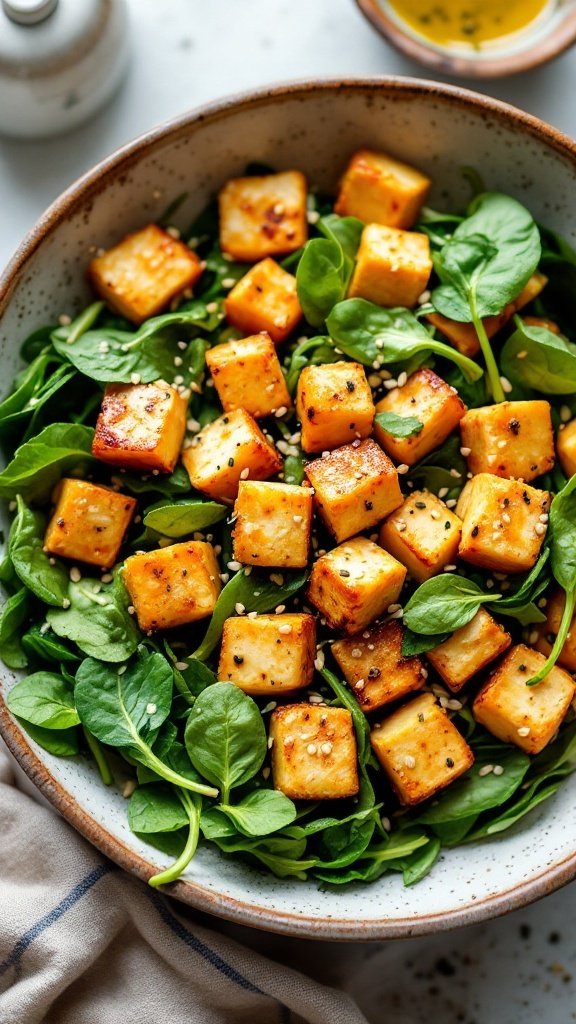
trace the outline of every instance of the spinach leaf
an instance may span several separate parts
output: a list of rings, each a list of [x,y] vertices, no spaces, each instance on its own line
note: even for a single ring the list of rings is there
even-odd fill
[[[514,319],[516,329],[506,342],[501,353],[500,361],[503,374],[514,383],[518,382],[524,386],[547,395],[576,394],[576,345],[561,336],[555,334],[547,328],[527,325],[517,315]]]
[[[26,653],[46,661],[61,663],[79,662],[80,656],[61,643],[51,629],[46,630],[44,625],[35,624],[21,637],[22,647]]]
[[[177,465],[173,473],[165,477],[146,474],[140,476],[127,473],[118,478],[122,485],[122,489],[136,495],[150,493],[159,493],[167,497],[179,494],[190,493],[191,489],[190,480],[186,471],[182,465]]]
[[[320,867],[314,870],[314,876],[330,885],[343,885],[355,881],[374,881],[389,869],[391,864],[397,863],[400,858],[408,857],[415,851],[429,843],[429,837],[422,830],[400,831],[393,834],[383,842],[369,847],[364,851],[359,859],[364,862],[353,867],[344,872]]]
[[[218,796],[217,791],[210,787],[202,785],[173,770],[153,752],[152,745],[158,730],[168,716],[171,708],[173,680],[171,668],[160,653],[147,654],[142,650],[137,660],[124,668],[118,669],[91,658],[82,662],[76,676],[75,701],[80,720],[99,741],[114,747],[118,747],[140,763],[151,769],[164,780],[186,789],[209,796]]]
[[[285,374],[287,386],[291,396],[295,393],[300,373],[305,366],[312,365],[317,365],[334,362],[340,359],[329,339],[325,336],[316,336],[311,338],[305,338],[293,349]]]
[[[409,657],[428,652],[441,644],[451,636],[451,632],[444,632],[427,636],[417,633],[406,627],[403,633],[401,653],[403,657]]]
[[[30,402],[44,383],[46,370],[54,361],[54,355],[49,352],[42,351],[19,376],[15,382],[13,389],[0,403],[0,434],[4,433],[6,422],[24,411],[28,405],[30,414],[34,406],[30,406]]]
[[[30,363],[35,359],[51,344],[50,339],[52,333],[56,325],[47,325],[39,328],[32,332],[23,342],[20,349],[20,354],[26,363]]]
[[[494,609],[488,605],[489,610],[514,618],[523,625],[544,621],[545,617],[535,603],[540,596],[548,587],[550,580],[550,576],[548,564],[550,556],[550,548],[545,546],[533,568],[525,577],[516,590],[508,593],[500,598]]]
[[[541,670],[527,682],[527,685],[535,685],[543,680],[556,663],[563,649],[572,621],[576,605],[576,475],[574,475],[554,498],[550,506],[549,521],[549,535],[551,569],[555,580],[565,590],[565,604],[558,632],[550,654]]]
[[[128,807],[128,819],[131,830],[136,833],[143,833],[172,832],[188,826],[188,816],[174,789],[163,783],[154,783],[137,788],[131,796]]]
[[[78,730],[74,728],[62,730],[45,728],[26,721],[21,722],[24,729],[37,744],[50,753],[59,757],[69,757],[78,755],[80,751],[79,745]]]
[[[289,484],[296,485],[300,485],[304,479],[305,473],[305,466],[303,454],[299,453],[298,455],[291,454],[285,457],[284,462],[284,481]]]
[[[370,741],[370,731],[368,722],[357,701],[350,691],[330,670],[323,668],[320,673],[334,693],[340,705],[350,711],[357,739],[358,753],[358,758],[361,765],[365,765],[369,759],[371,750]]]
[[[7,695],[7,706],[14,715],[30,723],[49,729],[67,729],[79,724],[80,719],[75,708],[73,694],[70,687],[61,676],[50,672],[37,672],[16,684]]]
[[[52,563],[44,550],[45,518],[41,513],[30,510],[26,505],[20,495],[17,495],[17,513],[12,525],[9,541],[9,554],[15,571],[21,582],[37,597],[46,604],[61,608],[68,595],[69,576],[61,562]]]
[[[249,780],[260,769],[266,753],[266,732],[261,714],[254,701],[232,683],[217,683],[206,688],[197,698],[192,708],[186,724],[185,741],[190,760],[200,774],[222,790],[222,804],[228,805],[230,790]]]
[[[405,438],[413,436],[419,433],[423,428],[423,423],[415,417],[409,416],[401,416],[392,412],[382,412],[375,415],[375,423],[382,429],[392,436],[398,438]]]
[[[445,497],[455,498],[462,489],[466,481],[466,463],[460,451],[460,437],[455,436],[448,439],[444,445],[432,452],[411,468],[408,478],[412,483],[437,494],[442,488],[446,488]]]
[[[491,772],[485,775],[478,774],[483,766],[495,763],[495,755],[492,746],[486,751],[477,751],[474,765],[464,774],[439,795],[435,799],[418,817],[417,822],[431,825],[447,823],[472,816],[501,805],[513,795],[521,784],[530,766],[530,758],[521,750],[503,745],[498,749],[497,762],[505,770],[499,776]]]
[[[431,871],[439,856],[441,848],[441,842],[436,838],[431,838],[428,843],[415,850],[406,857],[399,860],[399,865],[402,871],[403,877],[403,882],[406,887],[416,884],[422,880]]]
[[[12,460],[0,475],[0,498],[10,499],[19,493],[25,501],[41,501],[48,497],[55,483],[65,474],[74,474],[84,471],[92,460],[91,449],[94,430],[82,425],[72,425],[64,423],[53,423],[44,428],[37,436],[21,445],[17,450]]]
[[[296,809],[292,801],[279,791],[262,789],[253,791],[235,805],[219,805],[219,809],[233,822],[239,832],[249,836],[263,836],[284,828],[296,819]]]
[[[91,578],[83,578],[79,583],[69,582],[68,599],[71,605],[66,609],[51,609],[45,618],[57,636],[73,641],[83,653],[106,662],[123,662],[133,654],[140,640],[140,634],[133,618],[128,612],[129,598],[118,574],[109,585]]]
[[[228,509],[224,506],[216,502],[199,499],[192,499],[173,503],[161,501],[150,507],[145,511],[143,519],[145,527],[151,529],[164,536],[176,539],[188,536],[196,531],[202,530],[219,521],[227,515]]]
[[[182,358],[180,374],[187,385],[199,376],[198,364],[190,371],[191,360],[195,359],[197,351],[201,351],[201,370],[203,366],[205,343],[195,337],[199,330],[212,331],[220,321],[215,313],[209,313],[203,300],[194,300],[175,312],[148,319],[134,332],[110,328],[95,328],[79,334],[74,321],[69,327],[55,329],[52,335],[52,342],[57,352],[87,377],[100,382],[130,383],[135,374],[145,383],[161,379],[174,380],[175,358]],[[178,341],[192,339],[184,352],[179,351]]]
[[[218,598],[206,635],[197,650],[193,652],[193,656],[202,661],[209,657],[220,638],[225,619],[234,614],[237,605],[241,604],[247,612],[253,611],[264,612],[273,610],[278,604],[283,603],[304,586],[310,571],[306,569],[290,575],[282,574],[284,582],[280,584],[270,581],[269,576],[253,571],[248,577],[243,570],[235,574],[222,590]]]
[[[348,299],[334,306],[326,322],[330,336],[346,355],[368,366],[402,362],[414,356],[433,353],[457,364],[468,379],[477,380],[482,377],[482,369],[472,360],[463,355],[451,346],[436,340],[417,319],[411,311],[403,308],[386,309],[362,299]]]
[[[335,304],[341,301],[345,296],[352,269],[352,263],[345,255],[341,245],[334,239],[316,238],[307,242],[297,268],[296,277],[298,298],[306,320],[314,327],[321,327]]]
[[[497,601],[502,596],[491,592],[483,592],[473,580],[451,573],[445,573],[425,581],[414,593],[406,605],[404,611],[404,622],[412,631],[429,636],[446,632],[452,632],[467,624],[476,614],[483,603]]]
[[[338,242],[347,258],[351,261],[355,261],[364,228],[363,222],[356,218],[351,216],[342,217],[333,213],[329,213],[319,218],[316,225],[317,229],[324,237]]]
[[[22,587],[18,592],[9,597],[2,609],[0,620],[0,658],[9,668],[18,669],[26,667],[27,659],[21,643],[21,628],[29,614],[29,596],[26,588]]]
[[[217,676],[205,663],[191,656],[187,656],[180,660],[171,649],[168,642],[164,640],[164,650],[172,665],[174,674],[174,685],[188,706],[192,706],[197,696],[208,686],[217,682]]]

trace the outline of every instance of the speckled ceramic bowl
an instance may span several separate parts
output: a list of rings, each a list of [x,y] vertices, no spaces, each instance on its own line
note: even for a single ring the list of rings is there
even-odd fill
[[[280,168],[303,168],[313,185],[332,189],[352,149],[366,145],[381,148],[424,168],[436,182],[430,203],[442,207],[462,206],[470,191],[459,170],[463,163],[478,168],[489,187],[508,191],[527,204],[538,218],[576,240],[576,144],[534,118],[495,101],[453,88],[404,78],[291,85],[223,101],[151,131],[106,160],[72,186],[49,209],[21,245],[0,282],[0,346],[5,390],[18,366],[18,344],[29,331],[64,312],[75,314],[89,298],[83,277],[92,245],[105,246],[157,216],[171,198],[186,190],[190,196],[178,219],[184,225],[230,175],[239,174],[249,160],[260,160]],[[496,841],[446,852],[429,877],[413,889],[404,889],[399,875],[337,893],[318,892],[316,885],[265,876],[208,849],[201,849],[181,881],[169,888],[172,895],[200,909],[245,924],[298,936],[338,939],[394,938],[435,931],[501,914],[545,895],[576,876],[576,834],[571,826],[576,789],[576,776],[518,828]],[[48,755],[31,741],[1,705],[0,728],[8,746],[38,788],[72,824],[112,860],[144,880],[168,863],[165,857],[130,834],[124,798],[102,786],[92,765],[81,759],[61,760]],[[16,677],[4,669],[0,688],[5,694]]]

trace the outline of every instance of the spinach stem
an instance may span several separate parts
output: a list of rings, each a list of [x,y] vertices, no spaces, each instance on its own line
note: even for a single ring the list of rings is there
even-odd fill
[[[484,358],[486,366],[492,396],[495,402],[505,402],[505,395],[500,378],[499,370],[494,355],[493,351],[482,320],[478,314],[475,288],[471,287],[469,295],[469,303],[473,322]]]
[[[142,763],[153,770],[162,778],[176,786],[204,796],[215,797],[219,795],[217,789],[209,786],[192,781],[174,771],[161,761],[145,743],[141,739],[138,744],[143,756],[141,757]]]
[[[104,306],[103,300],[93,303],[82,312],[73,322],[70,326],[66,335],[66,345],[72,345],[86,332],[90,329],[96,320]]]
[[[565,605],[559,629],[552,649],[544,665],[537,674],[527,681],[526,686],[532,686],[538,684],[547,676],[554,666],[560,656],[569,632],[576,603],[576,590],[566,591],[566,598]]]
[[[192,859],[196,851],[199,838],[199,809],[185,792],[178,791],[178,795],[188,816],[189,822],[189,831],[185,846],[181,854],[171,866],[162,872],[155,875],[149,879],[148,884],[153,888],[173,882],[181,875]]]
[[[85,726],[82,726],[83,733],[87,744],[95,760],[102,781],[106,786],[110,786],[114,781],[113,776],[103,749],[99,742],[90,732]]]
[[[426,344],[426,348],[435,353],[453,362],[458,365],[467,379],[472,382],[478,380],[483,376],[483,372],[480,366],[473,360],[458,352],[458,350],[437,340],[431,339]]]
[[[425,834],[420,837],[412,840],[407,840],[405,844],[396,846],[391,850],[389,842],[357,855],[359,860],[373,860],[379,862],[398,858],[399,857],[407,856],[430,841],[430,837]]]

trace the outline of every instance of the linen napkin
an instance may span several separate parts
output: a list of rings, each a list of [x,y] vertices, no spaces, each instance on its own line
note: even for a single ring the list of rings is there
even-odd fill
[[[178,904],[122,872],[98,853],[60,817],[15,787],[10,761],[0,749],[0,1024],[257,1024],[367,1024],[366,1019],[349,996],[271,960],[197,922],[198,915],[181,913]]]

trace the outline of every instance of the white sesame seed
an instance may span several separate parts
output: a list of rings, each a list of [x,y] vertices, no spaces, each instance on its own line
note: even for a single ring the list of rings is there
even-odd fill
[[[82,575],[78,567],[73,566],[69,571],[69,576],[72,581],[76,583],[80,582]]]
[[[408,377],[406,371],[402,371],[398,376],[397,380],[398,386],[398,387],[402,388],[406,384]]]
[[[220,580],[225,584],[229,582],[230,577],[229,573],[220,573],[219,576]]]
[[[440,513],[436,510],[432,510],[430,513],[430,517],[434,520],[438,520],[440,517]]]
[[[457,499],[448,499],[446,502],[446,507],[450,509],[455,507],[457,504]]]
[[[396,389],[398,386],[398,381],[394,378],[392,378],[384,381],[384,387],[388,390]]]
[[[183,361],[182,357],[178,356],[176,356],[173,361],[175,366],[178,367],[182,365]]]
[[[397,473],[401,474],[402,475],[408,472],[410,467],[406,464],[402,463],[397,466]]]
[[[351,652],[351,657],[355,659],[361,658],[362,656],[362,651],[359,647],[354,647]]]
[[[126,799],[130,798],[136,789],[138,784],[136,779],[128,779],[122,784],[121,788],[121,792],[122,796]]]
[[[502,521],[507,524],[510,524],[511,520],[511,516],[507,513],[503,513],[502,516]]]
[[[513,389],[511,382],[505,377],[501,375],[500,381],[502,388],[505,393],[511,393]]]
[[[221,283],[224,288],[228,289],[233,288],[236,282],[234,278],[230,277],[225,277],[227,278],[223,278]]]
[[[68,609],[70,606],[70,601],[68,598],[64,598],[62,602],[62,606],[64,609]]]
[[[169,226],[165,229],[167,234],[174,239],[179,239],[181,234],[179,229],[174,226]]]
[[[232,560],[227,563],[227,567],[230,571],[235,572],[239,571],[242,567],[242,563],[236,560]]]
[[[324,667],[325,663],[325,656],[323,650],[318,649],[316,653],[316,657],[314,662],[314,666],[317,671],[321,671]]]
[[[279,418],[285,415],[288,411],[286,406],[284,405],[283,405],[276,409],[275,414],[274,414],[276,418]]]
[[[450,469],[450,475],[453,477],[458,479],[461,478],[462,474],[454,468]]]
[[[383,825],[384,830],[388,832],[391,831],[392,826],[389,818],[385,816],[384,815],[381,819],[382,827]]]
[[[403,520],[398,520],[395,525],[399,533],[400,532],[404,532],[407,528],[407,523]]]
[[[128,614],[133,615],[134,615],[136,610],[134,606],[135,605],[129,605],[127,608]]]
[[[518,351],[516,358],[521,360],[527,357],[527,350],[523,350],[519,352]]]
[[[218,308],[218,304],[217,303],[213,301],[206,304],[206,311],[209,313],[214,313],[216,312]]]
[[[461,453],[463,457],[468,457],[471,453],[471,448],[469,447],[461,447],[460,449],[460,453]]]
[[[179,661],[175,663],[175,668],[180,671],[184,671],[186,670],[190,667],[188,663],[189,662],[185,662]]]
[[[492,764],[488,764],[481,767],[478,773],[480,777],[484,777],[490,774],[494,771],[494,767]]]
[[[271,749],[274,743],[274,737],[270,736],[269,738],[268,736],[267,745],[268,749]]]
[[[315,755],[317,752],[317,748],[315,744],[311,743],[307,745],[307,753],[310,755]]]
[[[548,513],[543,513],[539,515],[539,521],[544,524],[548,523],[549,517]]]
[[[535,524],[534,529],[535,533],[539,536],[544,536],[546,532],[546,525],[540,522]]]
[[[293,628],[291,624],[282,624],[279,628],[278,632],[285,635],[292,633]]]
[[[363,679],[358,679],[354,685],[354,689],[359,690],[360,690],[364,689],[365,685],[365,680]]]
[[[493,769],[493,774],[496,776],[500,776],[505,773],[504,772],[504,767],[500,765],[495,765]]]
[[[113,578],[112,574],[108,573],[106,573],[101,576],[101,582],[104,583],[109,583],[111,582]]]
[[[570,408],[566,405],[562,405],[559,413],[561,421],[565,423],[569,421],[572,417],[572,412]]]
[[[61,314],[58,318],[58,322],[60,326],[67,326],[72,323],[72,319],[69,315],[65,314]]]
[[[320,216],[319,212],[315,210],[309,210],[307,213],[307,220],[309,224],[315,224],[319,221]]]
[[[450,564],[452,563],[445,565],[443,571],[447,572],[451,572],[455,571],[457,567],[456,564]]]
[[[530,727],[526,726],[522,726],[517,729],[518,735],[521,737],[525,737],[529,736],[531,731]]]
[[[146,713],[149,715],[153,715],[155,714],[157,710],[157,706],[155,703],[151,702],[149,704],[148,702],[146,709]]]
[[[257,618],[258,614],[258,612],[256,611],[252,611],[247,614],[247,618],[252,620]]]
[[[284,578],[282,574],[278,573],[271,573],[269,577],[270,581],[274,583],[278,586],[282,586],[284,582]]]
[[[438,497],[441,499],[445,497],[448,493],[449,492],[449,488],[444,486],[439,489],[438,493]]]
[[[399,608],[398,610],[391,614],[391,618],[394,619],[399,619],[403,617],[404,613],[403,608]]]
[[[243,480],[247,479],[249,476],[249,471],[250,473],[249,467],[245,467],[241,472],[240,475],[240,479]]]
[[[235,605],[235,611],[237,615],[242,615],[246,612],[245,606],[241,602],[237,602]]]
[[[404,761],[404,765],[409,768],[414,768],[416,764],[416,762],[415,758],[411,755],[406,755],[403,760]]]
[[[452,710],[456,711],[462,709],[462,702],[454,698],[447,700],[446,706],[448,710]]]
[[[324,742],[323,744],[322,742],[320,749],[323,754],[328,755],[332,752],[333,747],[332,743],[328,742]]]

